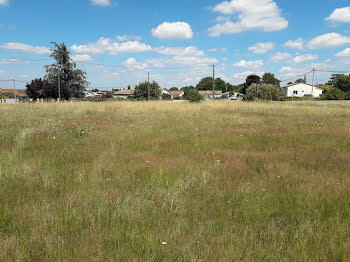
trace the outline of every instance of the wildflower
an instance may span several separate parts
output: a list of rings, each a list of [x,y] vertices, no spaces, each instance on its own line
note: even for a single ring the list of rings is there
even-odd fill
[[[167,243],[166,242],[162,242],[162,245],[167,245]]]
[[[54,135],[53,139],[55,140],[56,139]]]

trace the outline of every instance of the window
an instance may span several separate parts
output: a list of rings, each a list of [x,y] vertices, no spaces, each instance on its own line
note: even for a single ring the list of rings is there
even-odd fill
[[[298,95],[298,91],[293,91],[293,95]]]

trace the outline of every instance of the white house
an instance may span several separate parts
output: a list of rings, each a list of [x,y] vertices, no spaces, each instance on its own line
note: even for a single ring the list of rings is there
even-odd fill
[[[312,86],[307,84],[301,83],[297,83],[295,84],[289,85],[281,89],[282,93],[289,97],[298,97],[311,96],[312,94]],[[314,86],[313,95],[314,97],[319,98],[323,92],[323,90]]]
[[[162,89],[161,93],[161,97],[163,97],[163,95],[167,95],[170,96],[170,100],[173,100],[174,98],[174,97],[168,90],[164,89]]]
[[[199,91],[199,93],[203,96],[204,96],[205,99],[209,100],[213,98],[213,92],[212,90],[209,90],[205,91]],[[216,100],[217,99],[222,98],[223,94],[224,93],[220,90],[215,90],[214,95]]]
[[[175,90],[171,91],[167,91],[172,95],[172,99],[182,99],[184,95],[184,91],[180,91]]]
[[[134,97],[134,92],[136,91],[132,90],[121,90],[114,92],[113,95],[114,98],[129,99],[135,98]]]

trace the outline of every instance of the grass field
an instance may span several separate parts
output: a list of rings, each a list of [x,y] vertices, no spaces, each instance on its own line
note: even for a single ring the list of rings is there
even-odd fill
[[[118,102],[114,103],[79,103],[0,105],[0,261],[350,261],[350,103],[320,103],[313,106],[301,103],[247,103],[205,102],[200,104],[151,102],[147,103]]]

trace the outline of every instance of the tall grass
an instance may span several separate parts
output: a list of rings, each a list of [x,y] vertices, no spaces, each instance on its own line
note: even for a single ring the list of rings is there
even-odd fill
[[[88,103],[0,105],[0,261],[350,261],[350,104],[317,103],[312,108],[306,103],[241,103],[207,102],[198,104],[117,102],[96,104]]]

